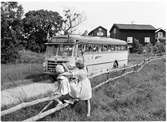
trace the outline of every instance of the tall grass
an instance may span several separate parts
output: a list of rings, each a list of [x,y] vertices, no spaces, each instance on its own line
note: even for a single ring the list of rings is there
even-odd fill
[[[43,58],[43,54],[40,54],[34,53],[30,51],[22,51],[18,53],[20,53],[21,57],[18,61],[18,63],[14,64],[1,64],[1,90],[12,87],[15,87],[19,85],[24,84],[30,83],[33,81],[29,80],[25,80],[27,79],[31,79],[30,75],[31,76],[37,74],[39,74],[43,72],[42,66]]]
[[[15,87],[19,85],[24,84],[30,83],[33,82],[29,80],[25,80],[30,78],[28,77],[34,74],[38,74],[43,72],[42,67],[42,65],[40,64],[7,64],[9,65],[5,64],[6,65],[2,64],[1,67],[2,68],[1,73],[1,90],[12,87]]]

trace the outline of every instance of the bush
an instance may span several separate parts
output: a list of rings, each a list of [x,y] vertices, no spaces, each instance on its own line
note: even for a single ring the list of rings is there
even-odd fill
[[[15,47],[11,42],[10,45],[2,46],[1,49],[2,53],[1,51],[1,62],[2,64],[11,63],[16,63],[18,58],[20,57],[19,52],[18,54],[18,49],[19,48]],[[2,43],[3,43],[7,40],[4,39],[2,39]]]
[[[161,53],[165,52],[165,45],[161,42],[157,42],[155,45],[156,50],[157,48],[156,53]]]
[[[150,43],[144,46],[143,49],[144,51],[142,52],[145,52],[146,54],[150,54],[148,53],[153,54],[161,54],[165,52],[165,47],[164,43],[160,42],[157,42],[154,46]]]
[[[19,50],[20,57],[18,62],[21,63],[42,63],[44,59],[44,54],[40,53],[36,53],[28,50],[21,50],[20,52]]]
[[[135,52],[141,54],[143,52],[143,48],[142,44],[139,43],[139,40],[135,39],[134,38],[133,48],[133,52]]]
[[[144,49],[146,53],[152,53],[153,47],[154,46],[150,43],[149,43],[145,45],[143,49]]]

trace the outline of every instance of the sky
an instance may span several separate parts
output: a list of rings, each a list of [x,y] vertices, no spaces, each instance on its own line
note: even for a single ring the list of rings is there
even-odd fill
[[[157,28],[166,28],[167,24],[167,16],[166,5],[167,5],[165,0],[113,0],[109,0],[111,1],[105,0],[97,0],[99,1],[91,0],[85,0],[87,1],[80,0],[80,2],[76,1],[66,0],[57,1],[59,0],[39,0],[33,1],[31,0],[27,1],[19,0],[18,3],[22,5],[25,13],[31,10],[37,10],[41,9],[48,10],[56,11],[61,14],[64,9],[69,8],[74,8],[86,16],[86,20],[77,28],[77,32],[75,33],[82,33],[86,30],[89,32],[93,29],[99,26],[103,26],[105,28],[109,31],[114,23],[129,24],[133,23],[136,24],[150,24]]]

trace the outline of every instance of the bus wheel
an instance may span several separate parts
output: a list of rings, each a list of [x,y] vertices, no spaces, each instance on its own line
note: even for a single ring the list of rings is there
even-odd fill
[[[113,66],[113,68],[118,68],[118,62],[119,61],[115,60]]]

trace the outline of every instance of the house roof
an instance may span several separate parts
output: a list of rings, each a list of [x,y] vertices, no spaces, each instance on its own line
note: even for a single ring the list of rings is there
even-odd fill
[[[107,29],[101,26],[99,26],[97,27],[88,33],[88,35],[94,31],[95,30],[99,28],[101,28],[107,31]]]
[[[166,32],[165,29],[159,28],[154,32],[156,33],[160,31]]]
[[[151,25],[147,25],[135,24],[113,24],[112,29],[111,27],[110,33],[111,31],[113,28],[113,27],[117,27],[118,29],[125,30],[156,30],[156,28]]]

